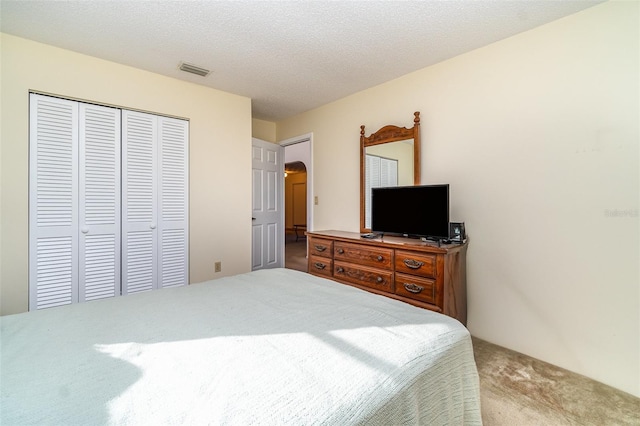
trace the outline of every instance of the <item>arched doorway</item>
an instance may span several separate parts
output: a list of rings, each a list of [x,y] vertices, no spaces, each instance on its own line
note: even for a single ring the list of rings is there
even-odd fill
[[[307,272],[306,246],[306,239],[305,232],[307,229],[307,170],[305,164],[300,161],[285,163],[285,268],[294,269]]]

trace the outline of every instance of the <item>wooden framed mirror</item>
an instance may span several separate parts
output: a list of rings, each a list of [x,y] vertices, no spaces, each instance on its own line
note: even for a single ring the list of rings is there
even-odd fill
[[[365,125],[360,126],[360,233],[371,232],[370,217],[370,203],[371,187],[420,185],[420,112],[414,112],[414,125],[410,128],[388,125],[383,127],[368,137],[365,136]]]

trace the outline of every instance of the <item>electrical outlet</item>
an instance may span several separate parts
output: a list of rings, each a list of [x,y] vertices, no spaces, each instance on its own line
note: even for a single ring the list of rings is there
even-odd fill
[[[215,272],[218,273],[216,272],[221,272],[221,262],[219,261],[217,262],[215,262]]]
[[[318,196],[315,196],[314,199],[314,204],[317,205],[318,205]]]

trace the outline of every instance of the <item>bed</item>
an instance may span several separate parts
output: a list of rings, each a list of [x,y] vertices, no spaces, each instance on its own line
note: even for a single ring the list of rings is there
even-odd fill
[[[352,425],[438,424],[443,425],[481,424],[478,377],[469,332],[455,319],[312,275],[284,268],[253,272],[182,287],[1,317],[0,400],[0,421],[1,425],[48,424],[181,424]]]

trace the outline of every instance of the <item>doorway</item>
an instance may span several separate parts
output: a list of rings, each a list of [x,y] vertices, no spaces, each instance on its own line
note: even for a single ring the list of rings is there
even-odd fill
[[[299,160],[294,162],[285,163],[285,234],[285,268],[300,270],[306,272],[307,270],[306,247],[307,212],[307,170],[305,164]]]
[[[289,192],[285,191],[285,204],[289,206],[289,210],[285,209],[285,258],[285,267],[307,272],[307,244],[305,231],[313,231],[313,178],[312,143],[313,135],[310,133],[281,141],[280,145],[284,147],[285,153],[285,164],[288,170],[285,185],[289,188]],[[304,176],[298,176],[303,172]]]

